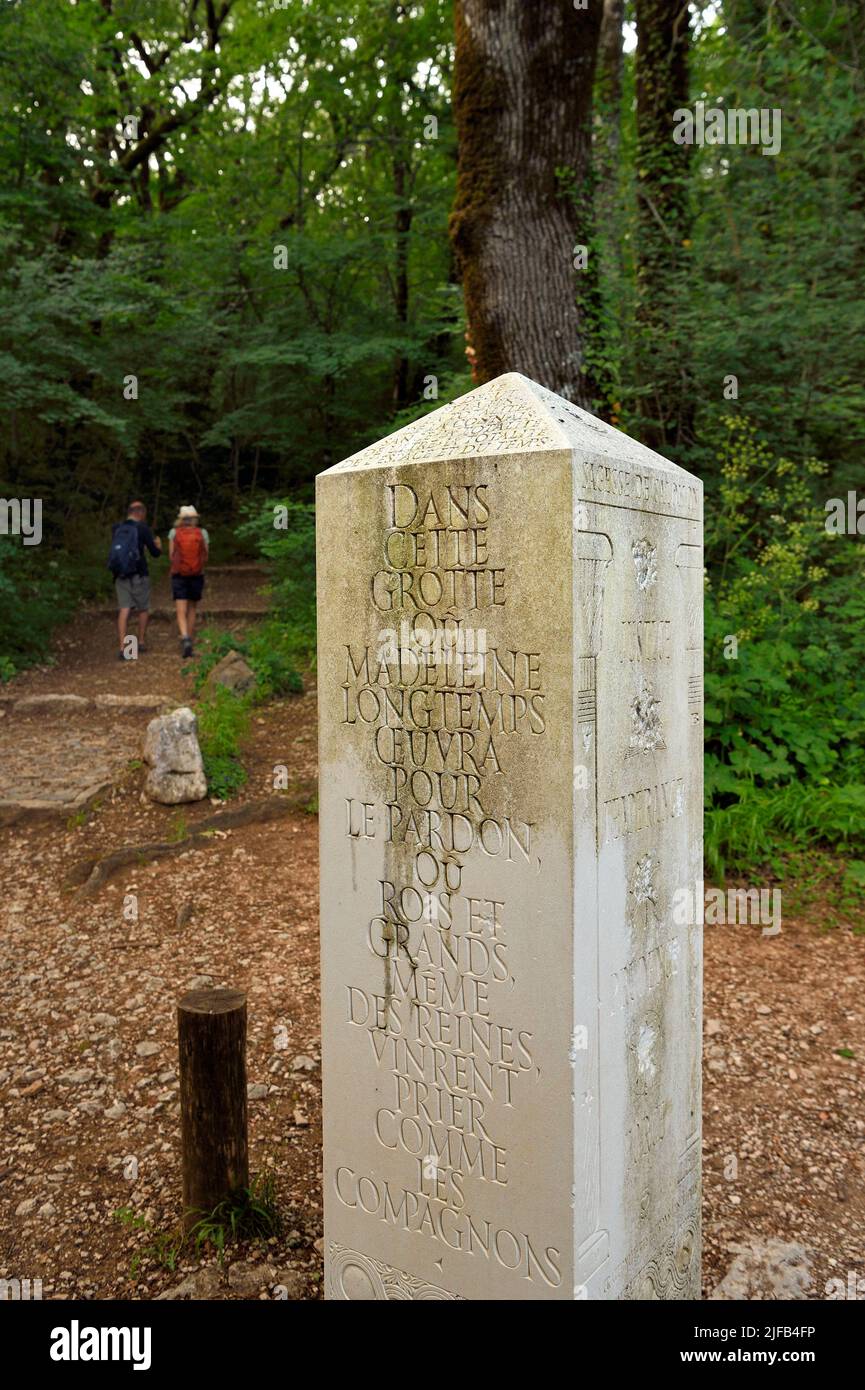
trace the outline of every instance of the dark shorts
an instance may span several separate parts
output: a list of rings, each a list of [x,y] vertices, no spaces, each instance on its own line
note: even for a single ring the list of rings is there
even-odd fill
[[[172,596],[174,600],[183,600],[197,602],[201,599],[205,580],[204,575],[185,576],[181,575],[171,575]]]

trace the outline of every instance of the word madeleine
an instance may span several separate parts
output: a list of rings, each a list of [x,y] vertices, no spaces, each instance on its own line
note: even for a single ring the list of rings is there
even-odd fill
[[[701,486],[679,468],[522,377],[511,374],[481,387],[321,474],[317,482],[326,1295],[336,1299],[551,1299],[690,1298],[699,1290],[700,1036],[701,914],[673,916],[676,888],[701,876],[702,576]]]

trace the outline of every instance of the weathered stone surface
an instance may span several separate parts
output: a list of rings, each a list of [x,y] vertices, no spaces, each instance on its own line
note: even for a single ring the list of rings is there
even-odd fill
[[[256,675],[238,651],[231,651],[212,668],[205,683],[205,689],[211,691],[217,686],[223,686],[235,694],[242,695],[252,690],[256,684]]]
[[[224,1297],[223,1281],[218,1269],[213,1266],[207,1266],[190,1274],[173,1288],[158,1295],[156,1301],[195,1300],[206,1300]]]
[[[14,708],[16,712],[59,712],[75,710],[79,710],[86,707],[89,702],[87,698],[70,693],[53,693],[49,694],[25,696],[15,700]]]
[[[255,1297],[264,1289],[276,1282],[277,1270],[268,1263],[256,1264],[251,1261],[236,1261],[228,1267],[228,1284],[232,1290],[246,1297]]]
[[[202,800],[207,794],[207,785],[197,735],[197,721],[192,709],[182,707],[169,714],[152,720],[148,726],[144,745],[143,758],[149,769],[145,782],[145,793],[152,799],[163,804],[177,804]]]
[[[107,729],[78,728],[65,717],[51,722],[50,737],[46,737],[46,726],[41,719],[11,720],[4,726],[0,749],[0,824],[28,818],[38,819],[69,815],[85,806],[112,786],[136,752],[141,739],[131,727]]]
[[[126,710],[133,711],[162,710],[172,703],[170,697],[158,694],[119,695],[115,694],[97,694],[94,698],[94,703],[97,707],[120,711]]]
[[[670,1299],[699,1297],[702,709],[702,488],[683,470],[520,376],[508,374],[323,473],[317,481],[326,1294],[333,1299]]]
[[[807,1300],[812,1282],[810,1254],[803,1246],[773,1238],[765,1239],[755,1238],[746,1243],[734,1246],[735,1257],[725,1277],[709,1296],[713,1300],[750,1301],[773,1300]]]

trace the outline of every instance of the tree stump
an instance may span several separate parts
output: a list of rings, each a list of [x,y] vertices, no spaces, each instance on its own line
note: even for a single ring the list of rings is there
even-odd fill
[[[184,1226],[187,1230],[234,1191],[248,1186],[247,1093],[245,1048],[247,1021],[246,994],[232,989],[202,989],[189,992],[178,1001],[178,1029],[182,1142],[182,1190]]]

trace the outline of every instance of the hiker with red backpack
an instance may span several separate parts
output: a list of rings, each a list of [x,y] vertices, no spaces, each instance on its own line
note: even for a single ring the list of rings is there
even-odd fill
[[[209,538],[207,530],[199,526],[200,517],[194,506],[181,506],[174,527],[169,531],[172,594],[175,604],[183,659],[192,657],[197,605],[201,598],[204,585],[204,569],[209,555]]]
[[[162,554],[161,540],[154,536],[146,521],[147,509],[141,500],[133,500],[128,506],[126,520],[113,525],[108,567],[114,577],[118,606],[119,659],[124,660],[132,659],[146,650],[144,642],[149,616],[150,585],[146,552],[157,558]],[[137,648],[133,639],[127,640],[127,626],[132,608],[137,611],[138,631]]]

